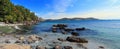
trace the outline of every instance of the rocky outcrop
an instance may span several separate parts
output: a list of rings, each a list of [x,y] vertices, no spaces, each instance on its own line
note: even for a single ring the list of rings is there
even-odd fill
[[[52,32],[57,32],[59,30],[63,30],[68,26],[65,24],[56,24],[52,26]]]
[[[74,29],[69,28],[65,28],[64,31],[69,32],[74,31]]]
[[[72,37],[67,37],[67,39],[66,40],[70,42],[82,43],[88,43],[88,41],[86,39],[77,37],[71,36]]]
[[[60,28],[67,27],[67,25],[65,24],[56,24],[52,26],[55,27],[59,27]]]
[[[14,43],[22,43],[27,44],[36,43],[34,42],[42,40],[42,38],[36,35],[31,35],[27,38],[28,37],[24,38],[26,37],[19,37],[17,41]]]
[[[27,44],[33,43],[37,41],[43,40],[42,39],[42,38],[36,35],[31,35],[31,37],[30,35],[26,41],[29,43]]]

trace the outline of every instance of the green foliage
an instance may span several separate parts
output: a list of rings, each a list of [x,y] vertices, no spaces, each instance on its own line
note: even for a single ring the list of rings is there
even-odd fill
[[[30,10],[22,6],[18,5],[14,5],[14,4],[9,1],[11,0],[0,0],[0,21],[8,23],[16,23],[14,22],[22,23],[24,21],[35,21],[39,18],[32,12],[30,12]]]

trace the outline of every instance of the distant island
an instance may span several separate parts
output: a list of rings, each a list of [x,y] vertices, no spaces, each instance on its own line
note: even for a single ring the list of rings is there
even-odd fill
[[[62,18],[60,19],[46,19],[46,21],[57,20],[100,20],[96,18]]]

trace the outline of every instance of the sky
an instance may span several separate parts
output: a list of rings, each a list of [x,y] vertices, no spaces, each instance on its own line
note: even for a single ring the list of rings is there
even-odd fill
[[[31,12],[35,12],[36,15],[45,19],[53,19],[68,18],[85,18],[92,17],[102,19],[120,19],[120,0],[11,0],[11,2],[17,5],[21,5],[31,10]]]

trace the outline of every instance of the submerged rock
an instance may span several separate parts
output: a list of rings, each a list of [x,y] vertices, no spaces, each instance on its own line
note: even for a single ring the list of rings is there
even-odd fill
[[[69,28],[65,28],[64,31],[69,32],[74,31],[74,29]]]
[[[67,39],[66,40],[70,42],[82,43],[88,43],[88,41],[86,39],[77,37],[71,36],[72,37],[67,37]]]
[[[84,27],[80,28],[76,28],[76,31],[81,31],[87,29]]]
[[[106,49],[102,46],[99,46],[99,49]]]
[[[36,49],[46,49],[46,47],[40,46],[36,46]]]
[[[79,36],[79,33],[75,32],[70,33],[74,36]]]

